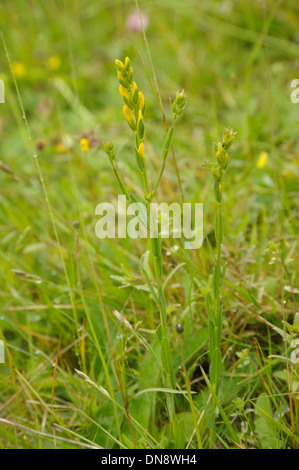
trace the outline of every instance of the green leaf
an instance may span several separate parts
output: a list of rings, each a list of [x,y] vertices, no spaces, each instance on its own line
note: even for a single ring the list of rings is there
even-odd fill
[[[212,384],[217,384],[219,380],[222,368],[222,362],[221,353],[219,348],[216,348],[212,353],[212,359],[210,369],[210,375]]]
[[[162,338],[161,349],[161,360],[163,368],[170,381],[172,387],[175,389],[176,385],[174,372],[173,361],[172,353],[170,347],[169,341],[167,337]]]
[[[210,293],[209,292],[206,296],[206,303],[205,301],[206,306],[206,310],[210,321],[214,321],[215,319],[214,311],[214,307],[213,300]]]
[[[216,169],[220,168],[219,167],[219,165],[214,163],[205,163],[207,164],[203,164],[202,167],[210,169],[214,167]]]
[[[165,336],[162,340],[161,347],[161,359],[164,370],[166,374],[169,374],[171,370],[171,365],[172,357],[169,342],[167,338]]]
[[[219,243],[221,244],[223,239],[223,234],[224,230],[223,223],[223,218],[220,214],[219,218],[217,213],[215,224],[216,222],[216,231],[215,231],[217,242],[219,239]]]
[[[216,339],[215,330],[215,326],[213,321],[209,321],[209,337],[210,341],[209,348],[211,358],[216,347]]]
[[[214,190],[215,198],[218,203],[220,203],[222,199],[221,191],[219,185],[220,184],[216,181],[215,180],[214,186]]]
[[[171,126],[167,134],[163,149],[162,158],[163,161],[165,161],[168,155],[169,151],[173,136],[174,128],[175,127]]]
[[[153,252],[154,257],[158,258],[161,252],[161,244],[160,237],[158,236],[156,237],[152,237],[151,240],[152,254]]]
[[[218,298],[219,294],[220,283],[221,277],[221,271],[219,266],[217,264],[214,268],[213,277],[213,283],[214,297],[217,298]]]
[[[156,335],[160,344],[161,344],[163,335],[162,326],[161,324],[160,324],[157,329],[156,331]]]
[[[184,449],[188,441],[188,440],[192,434],[194,429],[194,423],[192,415],[192,413],[188,412],[183,412],[176,415],[175,437],[176,445],[176,449]]]
[[[263,449],[279,449],[280,447],[277,431],[277,427],[273,421],[267,417],[264,413],[268,415],[272,415],[271,405],[270,400],[266,394],[262,393],[256,401],[255,416],[255,430]]]

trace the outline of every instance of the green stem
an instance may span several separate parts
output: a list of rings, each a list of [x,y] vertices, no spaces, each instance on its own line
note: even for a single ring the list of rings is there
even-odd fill
[[[176,121],[176,115],[174,115],[172,124],[167,134],[163,149],[162,158],[162,164],[159,175],[151,195],[151,200],[155,196],[159,187],[165,168],[167,159],[171,145],[172,142],[174,129]]]
[[[155,278],[157,286],[159,305],[160,320],[162,329],[162,343],[164,339],[169,343],[168,334],[167,321],[166,306],[166,302],[161,281],[162,272],[163,266],[162,267],[161,247],[160,238],[158,233],[158,241],[157,246],[160,246],[158,253],[153,249],[153,245],[151,243],[151,251],[154,258],[155,264]],[[164,370],[162,373],[164,385],[173,388],[173,380],[170,378],[175,377],[171,351],[170,349],[171,358],[169,366],[171,367],[167,374]],[[174,410],[175,412],[174,396],[171,394],[167,396],[167,407],[173,431],[175,436],[175,431]],[[149,224],[150,226],[150,219],[152,216],[150,207],[150,203],[148,200],[147,207]]]
[[[187,373],[184,354],[184,350],[183,339],[181,335],[180,340],[181,348],[182,364],[183,370],[186,389],[187,389],[188,399],[190,406],[194,423],[197,438],[198,448],[202,450],[202,443],[200,434],[199,429],[198,421],[192,397],[189,379]]]
[[[219,192],[221,196],[220,201],[217,201],[216,228],[215,230],[216,240],[216,263],[214,273],[214,326],[210,324],[210,342],[213,337],[212,345],[210,344],[211,367],[212,367],[211,381],[215,396],[213,394],[212,403],[212,437],[213,442],[215,442],[216,436],[215,411],[217,405],[215,397],[219,391],[219,380],[221,375],[222,361],[220,346],[222,327],[221,302],[220,301],[222,280],[221,263],[221,246],[223,235],[222,203],[222,192],[223,170],[224,169],[220,168],[219,179],[218,183],[221,188]]]

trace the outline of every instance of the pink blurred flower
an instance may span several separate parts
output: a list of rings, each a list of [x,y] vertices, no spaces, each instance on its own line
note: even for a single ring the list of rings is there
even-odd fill
[[[133,12],[127,17],[126,21],[126,25],[127,29],[131,32],[138,32],[142,31],[142,28],[138,13],[139,12]],[[149,23],[149,18],[147,14],[143,11],[140,12],[143,24],[145,31],[148,27]]]

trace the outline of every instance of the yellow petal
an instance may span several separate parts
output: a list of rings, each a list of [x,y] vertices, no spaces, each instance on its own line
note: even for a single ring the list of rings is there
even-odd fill
[[[261,169],[265,167],[267,163],[268,157],[268,153],[264,151],[262,152],[261,152],[257,161],[256,166],[259,169]]]
[[[87,152],[90,148],[90,143],[88,139],[84,138],[83,137],[80,141],[80,145],[83,152]]]

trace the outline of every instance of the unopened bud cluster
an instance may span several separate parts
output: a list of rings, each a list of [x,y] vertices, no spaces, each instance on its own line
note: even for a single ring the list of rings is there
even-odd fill
[[[220,203],[222,199],[222,179],[221,175],[226,169],[230,161],[230,157],[228,151],[233,143],[235,138],[236,132],[229,128],[224,128],[223,141],[218,143],[216,150],[217,165],[211,167],[211,173],[215,181],[214,186],[215,197],[217,202]],[[219,174],[216,170],[216,168],[219,168]]]
[[[107,154],[111,162],[113,162],[114,159],[116,154],[115,153],[113,146],[113,144],[109,139],[107,143],[103,145],[105,153]]]
[[[187,104],[187,95],[183,89],[179,94],[178,92],[172,105],[172,107],[173,113],[175,117],[177,117],[181,115],[183,111]]]

